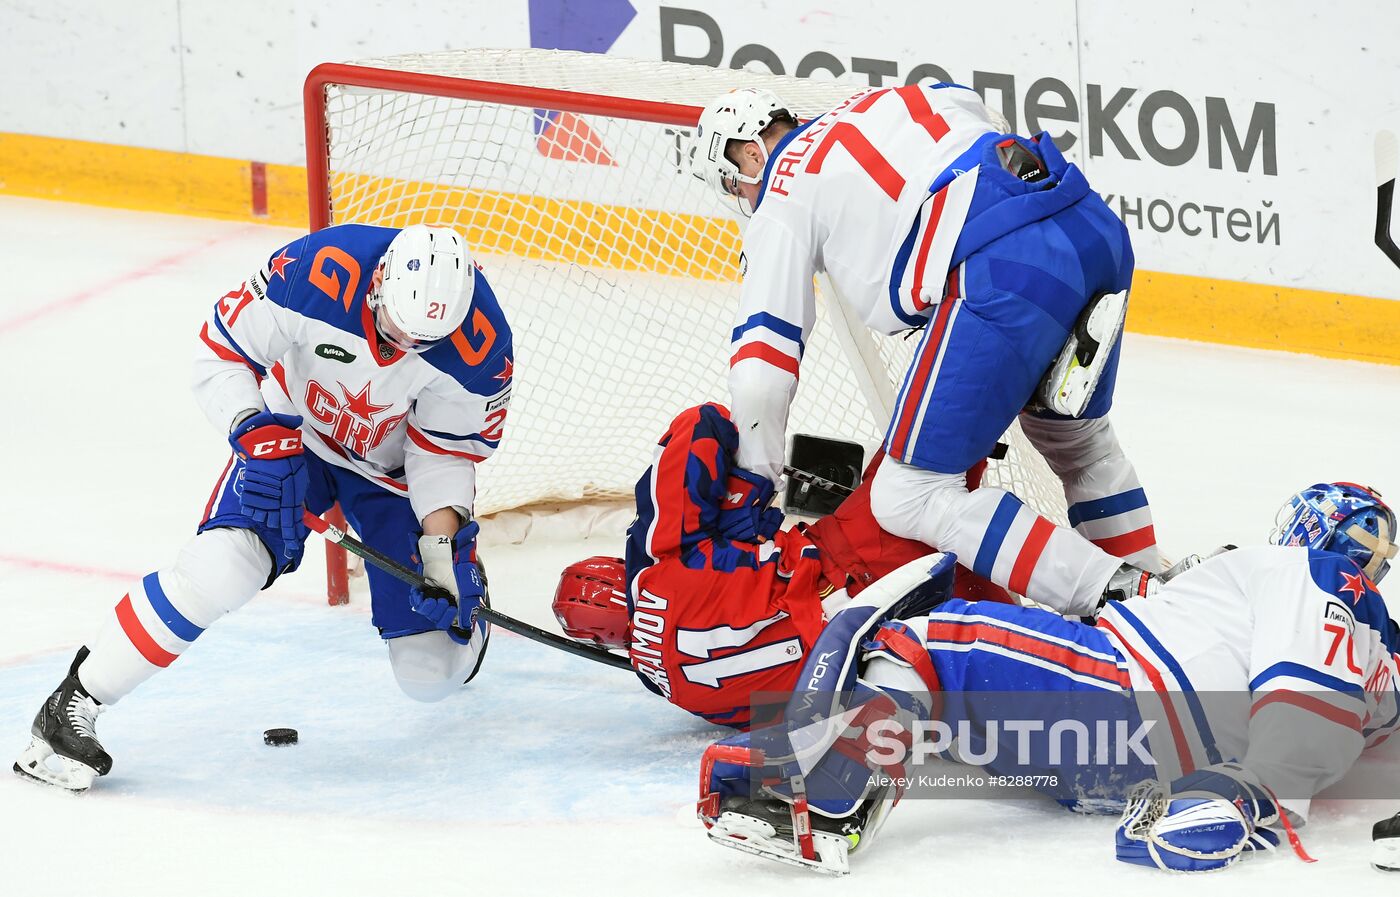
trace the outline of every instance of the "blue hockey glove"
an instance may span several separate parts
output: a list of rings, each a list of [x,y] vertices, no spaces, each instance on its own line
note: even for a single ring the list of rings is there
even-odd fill
[[[733,467],[726,483],[726,494],[721,504],[717,522],[722,535],[731,541],[756,542],[770,540],[780,527],[784,517],[781,509],[768,507],[774,495],[774,485],[770,480],[759,474]]]
[[[309,482],[303,450],[300,416],[263,411],[247,418],[235,426],[229,436],[230,446],[243,463],[236,492],[239,496],[240,510],[258,525],[278,535],[284,544],[283,553],[290,558],[309,533],[301,517]]]
[[[451,594],[453,601],[416,588],[410,591],[410,605],[415,612],[428,619],[436,629],[446,630],[456,642],[467,644],[470,639],[452,628],[472,632],[485,630],[485,622],[476,619],[485,591],[485,583],[476,559],[476,538],[480,528],[475,521],[468,521],[454,537],[425,535],[418,538],[415,559],[423,576]]]

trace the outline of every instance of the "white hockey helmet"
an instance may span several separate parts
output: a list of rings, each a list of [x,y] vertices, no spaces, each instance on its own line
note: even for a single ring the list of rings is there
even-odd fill
[[[474,291],[476,269],[465,239],[453,228],[412,225],[402,229],[392,240],[376,270],[368,298],[380,335],[404,352],[421,352],[453,334],[462,324],[470,308]]]
[[[716,98],[706,105],[699,118],[689,153],[689,162],[692,174],[722,194],[738,197],[738,183],[759,184],[762,178],[744,176],[726,154],[729,141],[757,142],[766,160],[766,147],[761,137],[762,132],[777,119],[795,120],[781,99],[771,91],[760,88],[737,88]],[[740,201],[740,211],[747,215],[752,212]]]

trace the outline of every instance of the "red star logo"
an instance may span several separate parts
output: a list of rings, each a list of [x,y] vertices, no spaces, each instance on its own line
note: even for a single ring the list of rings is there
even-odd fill
[[[1359,573],[1354,575],[1343,573],[1343,584],[1339,589],[1339,594],[1342,592],[1348,592],[1352,593],[1352,603],[1356,604],[1362,596],[1366,593],[1367,589],[1366,580],[1364,574]]]
[[[281,277],[285,280],[285,268],[297,259],[289,256],[284,248],[278,257],[272,259],[269,263],[270,273],[269,280],[273,277]]]
[[[375,415],[391,407],[390,405],[381,406],[373,404],[369,395],[370,386],[367,382],[363,389],[359,393],[352,394],[344,384],[339,384],[345,399],[344,407],[357,417],[368,422],[372,423]]]
[[[513,360],[508,357],[504,359],[504,364],[501,372],[492,377],[504,383],[508,383],[511,379],[513,375]]]

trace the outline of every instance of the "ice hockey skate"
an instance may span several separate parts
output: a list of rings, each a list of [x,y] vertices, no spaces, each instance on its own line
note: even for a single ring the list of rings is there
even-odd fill
[[[707,830],[708,837],[718,844],[787,864],[830,875],[845,875],[849,873],[849,855],[871,839],[883,823],[893,802],[887,795],[888,788],[882,788],[861,803],[851,815],[838,818],[827,817],[804,808],[795,812],[793,804],[777,799],[731,799],[726,801],[712,827]]]
[[[1128,294],[1124,292],[1101,295],[1094,299],[1079,318],[1069,339],[1042,382],[1039,398],[1046,408],[1075,419],[1083,413],[1099,382],[1123,330]]]
[[[83,646],[76,656],[65,679],[44,703],[32,724],[32,742],[13,765],[14,771],[23,777],[78,793],[86,791],[97,777],[105,775],[112,769],[112,759],[95,736],[95,721],[102,708],[83,688],[76,672],[89,652]]]

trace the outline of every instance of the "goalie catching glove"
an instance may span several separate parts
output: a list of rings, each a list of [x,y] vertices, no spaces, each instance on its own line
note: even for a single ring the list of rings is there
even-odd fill
[[[1221,763],[1189,774],[1173,782],[1169,796],[1158,782],[1144,782],[1134,790],[1119,825],[1116,838],[1116,854],[1119,861],[1175,872],[1204,872],[1228,868],[1248,852],[1274,849],[1280,842],[1278,834],[1269,827],[1282,823],[1300,857],[1310,861],[1270,793],[1239,764]]]
[[[454,641],[465,645],[478,631],[484,639],[486,632],[486,623],[477,619],[486,591],[485,581],[476,558],[476,541],[479,525],[473,520],[463,525],[454,536],[423,535],[417,538],[417,551],[414,556],[419,571],[426,579],[450,593],[451,598],[415,587],[409,592],[410,605],[415,612],[424,617],[437,629],[447,631]]]

